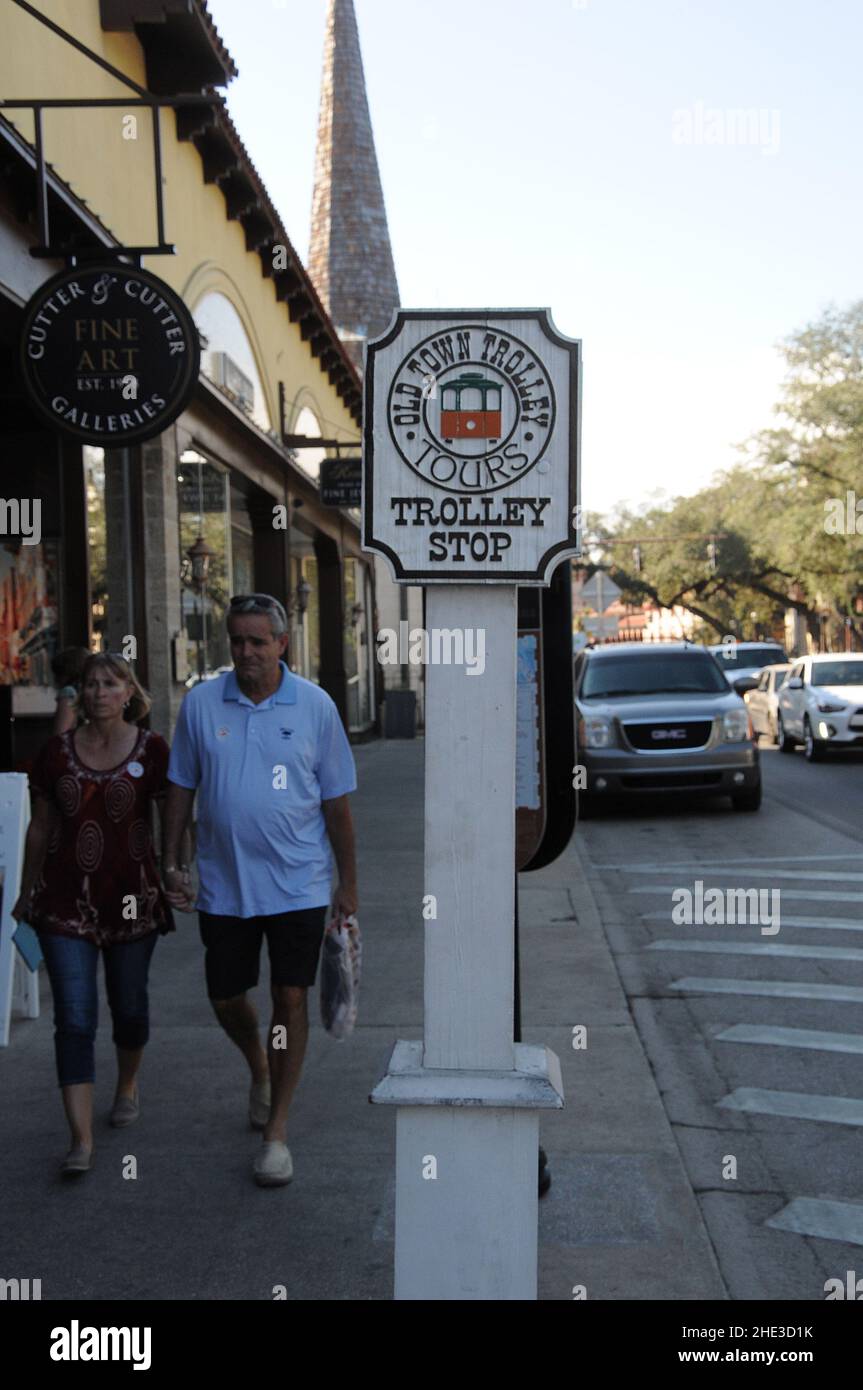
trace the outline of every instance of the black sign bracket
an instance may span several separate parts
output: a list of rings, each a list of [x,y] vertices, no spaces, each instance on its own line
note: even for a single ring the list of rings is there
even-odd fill
[[[171,97],[156,97],[25,0],[12,0],[16,5],[136,94],[132,97],[94,99],[86,98],[44,98],[0,100],[0,110],[30,109],[34,114],[38,221],[41,244],[30,248],[30,255],[35,258],[66,261],[69,267],[85,261],[128,258],[139,267],[144,256],[176,254],[175,244],[165,241],[163,173],[160,119],[161,107],[176,108],[188,105],[220,105],[222,100],[218,95],[201,93]],[[47,109],[94,109],[111,108],[149,108],[152,122],[157,244],[134,246],[99,246],[83,247],[72,244],[51,244],[48,203],[48,179],[44,148],[42,113]]]

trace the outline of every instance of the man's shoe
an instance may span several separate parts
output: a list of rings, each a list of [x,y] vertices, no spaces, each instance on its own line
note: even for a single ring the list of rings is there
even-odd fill
[[[292,1180],[293,1172],[291,1153],[286,1144],[280,1141],[265,1141],[254,1165],[254,1177],[257,1184],[265,1187],[286,1185]]]
[[[116,1099],[110,1113],[109,1120],[110,1126],[118,1128],[127,1126],[138,1120],[140,1112],[139,1099],[137,1091],[134,1098],[122,1097]]]
[[[270,1082],[268,1078],[266,1081],[252,1084],[249,1095],[249,1120],[252,1128],[259,1131],[265,1128],[269,1120],[271,1101]]]
[[[64,1176],[76,1176],[93,1169],[95,1157],[95,1150],[86,1148],[80,1144],[73,1147],[69,1152],[61,1165],[60,1173]]]

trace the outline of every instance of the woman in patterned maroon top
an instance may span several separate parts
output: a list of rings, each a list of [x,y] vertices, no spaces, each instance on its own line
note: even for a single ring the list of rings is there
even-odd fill
[[[30,778],[34,810],[27,837],[21,894],[12,913],[37,929],[54,996],[56,1065],[73,1143],[61,1171],[72,1174],[87,1171],[93,1164],[92,1125],[98,958],[102,952],[118,1062],[118,1081],[110,1123],[122,1127],[138,1118],[137,1072],[149,1033],[147,981],[149,963],[158,934],[174,930],[171,906],[160,885],[150,834],[150,801],[164,796],[169,750],[163,738],[137,726],[152,704],[126,661],[115,654],[90,656],[82,673],[81,701],[86,723],[49,740],[39,755]]]

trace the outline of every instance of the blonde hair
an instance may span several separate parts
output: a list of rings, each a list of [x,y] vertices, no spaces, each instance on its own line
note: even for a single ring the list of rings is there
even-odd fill
[[[129,706],[124,715],[128,722],[137,723],[147,716],[152,706],[152,700],[139,681],[128,661],[119,654],[103,652],[90,655],[84,664],[80,680],[80,691],[77,702],[78,709],[85,713],[84,706],[84,688],[90,672],[97,666],[106,668],[120,680],[133,686]]]

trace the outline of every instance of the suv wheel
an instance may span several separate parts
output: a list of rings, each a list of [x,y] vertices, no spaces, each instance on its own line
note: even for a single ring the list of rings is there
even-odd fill
[[[807,761],[812,762],[818,761],[822,759],[824,755],[824,746],[823,741],[816,738],[814,734],[808,716],[804,721],[804,754]]]
[[[779,751],[783,753],[788,753],[793,751],[795,746],[795,742],[786,732],[783,720],[781,713],[777,713],[777,738]]]
[[[749,812],[755,812],[760,809],[762,797],[762,788],[760,781],[755,788],[731,796],[734,811]]]

